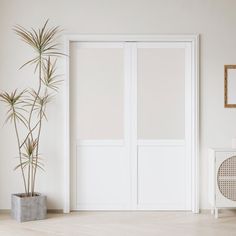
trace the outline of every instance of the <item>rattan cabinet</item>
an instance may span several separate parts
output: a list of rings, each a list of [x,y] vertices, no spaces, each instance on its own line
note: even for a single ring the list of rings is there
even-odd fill
[[[209,151],[209,186],[208,184],[209,192],[209,201],[212,208],[211,212],[215,215],[215,218],[218,218],[218,209],[231,208],[236,208],[236,149],[211,148]]]

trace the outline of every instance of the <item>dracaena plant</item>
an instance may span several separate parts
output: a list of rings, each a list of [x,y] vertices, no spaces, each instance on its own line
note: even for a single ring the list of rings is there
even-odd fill
[[[10,122],[13,124],[16,136],[19,162],[15,168],[15,170],[19,169],[22,176],[24,188],[24,196],[33,196],[36,194],[35,187],[36,178],[38,169],[45,169],[39,152],[40,148],[40,142],[42,126],[44,120],[47,120],[46,111],[47,105],[52,101],[52,97],[57,93],[61,80],[58,79],[59,76],[56,71],[57,58],[63,55],[59,50],[57,40],[58,36],[61,31],[58,26],[56,27],[48,27],[48,19],[42,28],[28,30],[23,27],[18,25],[14,27],[14,31],[19,37],[24,42],[29,45],[34,52],[34,57],[23,64],[20,69],[29,65],[33,66],[32,77],[36,77],[37,81],[37,89],[29,88],[22,91],[15,90],[12,92],[5,92],[0,93],[0,99],[7,107],[6,118],[5,122]]]

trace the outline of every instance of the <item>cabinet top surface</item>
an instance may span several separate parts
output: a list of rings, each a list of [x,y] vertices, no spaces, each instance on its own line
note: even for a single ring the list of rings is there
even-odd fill
[[[236,148],[209,148],[209,150],[220,152],[236,152]]]

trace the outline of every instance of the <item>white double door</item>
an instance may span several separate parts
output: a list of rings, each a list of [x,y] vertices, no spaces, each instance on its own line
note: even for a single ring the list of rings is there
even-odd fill
[[[70,79],[71,145],[71,210],[128,210],[132,209],[161,210],[191,210],[191,165],[188,153],[188,136],[191,131],[190,115],[191,111],[190,97],[191,63],[191,49],[188,42],[72,42],[70,48]]]

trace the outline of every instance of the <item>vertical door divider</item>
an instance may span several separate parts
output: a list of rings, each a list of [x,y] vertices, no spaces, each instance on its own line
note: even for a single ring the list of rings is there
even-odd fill
[[[132,169],[132,173],[131,171],[132,179],[132,209],[137,209],[138,205],[138,165],[137,134],[137,47],[135,42],[130,42],[131,60],[131,78],[130,76],[131,84],[131,93],[130,91],[131,99],[131,120],[130,118],[131,126],[131,156],[130,154]]]
[[[131,78],[131,62],[132,64],[131,56],[132,54],[131,47],[130,43],[125,42],[124,45],[124,97],[124,131],[125,137],[126,157],[128,161],[129,159],[129,187],[130,185],[129,194],[128,192],[130,201],[129,204],[129,209],[132,209],[133,205],[132,203],[133,201],[134,196],[133,191],[133,175],[132,164],[133,166],[131,155],[132,157],[131,139],[132,141],[132,131],[131,133],[132,127],[131,119],[132,117],[132,98],[131,93],[132,89]]]

